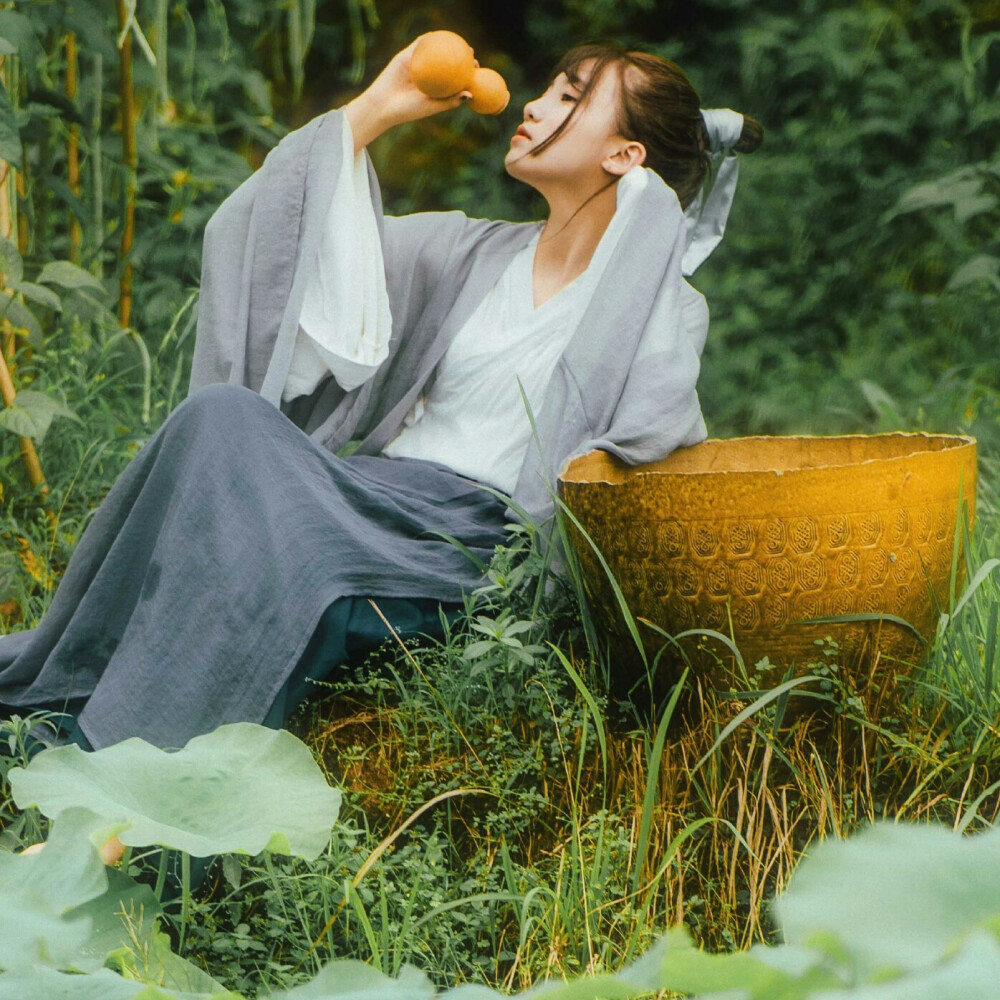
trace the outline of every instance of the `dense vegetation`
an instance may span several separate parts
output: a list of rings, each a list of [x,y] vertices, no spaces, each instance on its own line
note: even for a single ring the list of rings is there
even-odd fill
[[[567,43],[596,35],[644,46],[684,65],[706,103],[754,113],[766,129],[765,147],[742,163],[740,187],[725,242],[696,275],[714,316],[699,388],[711,435],[904,429],[973,433],[980,442],[980,493],[963,594],[953,594],[925,659],[889,693],[858,688],[834,644],[820,645],[812,668],[821,711],[787,712],[767,669],[753,693],[705,690],[694,679],[649,721],[649,705],[607,698],[607,662],[574,578],[552,591],[531,530],[514,533],[445,643],[407,651],[394,645],[301,713],[295,726],[347,794],[329,846],[312,860],[264,855],[217,863],[193,898],[163,904],[174,947],[228,986],[248,995],[309,979],[329,957],[360,957],[392,977],[414,962],[443,986],[465,980],[521,989],[545,976],[618,969],[637,958],[667,926],[683,921],[698,942],[722,951],[776,938],[766,902],[817,838],[845,836],[872,819],[939,820],[967,832],[992,824],[1000,808],[997,726],[1000,721],[1000,356],[997,319],[1000,296],[1000,11],[987,0],[607,2],[603,0],[510,2],[494,24],[472,4],[404,4],[394,0],[270,0],[23,3],[0,10],[0,156],[17,168],[0,187],[1,268],[10,297],[0,338],[20,400],[0,415],[0,632],[37,625],[88,519],[123,467],[185,395],[194,337],[201,232],[209,215],[287,129],[350,96],[419,31],[442,26],[460,29],[512,86],[511,108],[498,122],[463,111],[395,130],[372,148],[389,211],[446,208],[515,219],[538,217],[543,207],[501,171],[511,126]],[[46,833],[49,820],[8,800],[7,772],[24,753],[25,723],[1,724],[0,849],[14,849]],[[23,435],[33,440],[45,486],[30,478]],[[131,866],[156,873],[155,858],[134,858]]]

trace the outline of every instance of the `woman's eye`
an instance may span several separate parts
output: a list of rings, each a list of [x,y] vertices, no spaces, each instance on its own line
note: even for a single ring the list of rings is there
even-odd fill
[[[576,101],[577,100],[576,96],[570,93],[562,93],[562,100],[568,99],[572,101]]]

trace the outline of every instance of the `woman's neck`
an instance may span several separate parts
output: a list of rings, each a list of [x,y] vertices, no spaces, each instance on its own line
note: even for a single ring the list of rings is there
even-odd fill
[[[579,194],[561,197],[547,196],[550,212],[541,233],[536,251],[536,271],[541,267],[553,279],[569,283],[587,268],[595,250],[615,213],[617,202],[617,183],[612,183],[581,204]]]

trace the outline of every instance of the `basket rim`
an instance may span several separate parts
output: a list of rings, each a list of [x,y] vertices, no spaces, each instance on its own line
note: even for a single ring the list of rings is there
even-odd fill
[[[855,461],[779,469],[737,469],[665,470],[645,469],[646,465],[656,465],[670,457],[637,465],[628,465],[609,452],[599,448],[568,458],[560,467],[557,477],[558,484],[579,485],[601,484],[612,485],[625,485],[607,478],[573,478],[567,476],[570,465],[603,451],[610,461],[627,473],[626,481],[653,476],[681,477],[752,476],[768,476],[781,477],[812,473],[828,469],[843,469],[908,460],[917,455],[950,455],[967,448],[977,449],[978,441],[974,436],[958,433],[917,431],[888,431],[865,434],[860,433],[831,435],[796,434],[792,435],[750,435],[727,438],[711,437],[688,447],[717,443],[727,443],[815,441],[850,441],[901,438],[932,440],[950,440],[954,444],[939,450],[919,450],[891,456],[879,456]]]

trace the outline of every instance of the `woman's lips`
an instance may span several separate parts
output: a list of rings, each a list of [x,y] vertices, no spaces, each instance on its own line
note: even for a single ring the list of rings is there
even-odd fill
[[[519,126],[512,139],[521,138],[530,140],[531,137],[523,125]]]

